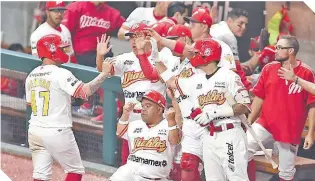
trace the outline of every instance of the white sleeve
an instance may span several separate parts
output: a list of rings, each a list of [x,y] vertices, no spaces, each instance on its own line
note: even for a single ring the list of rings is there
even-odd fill
[[[114,67],[114,76],[122,77],[124,72],[124,64],[126,60],[126,59],[124,55],[123,53],[123,55],[119,55],[114,58],[116,59],[113,65]]]
[[[167,68],[173,72],[175,72],[175,67],[178,66],[178,62],[177,57],[174,57],[170,49],[166,48],[163,48],[159,54],[159,58],[164,64]]]
[[[36,47],[38,39],[37,38],[35,34],[35,33],[34,31],[30,38],[31,47],[32,55],[38,56],[37,55],[37,47]]]
[[[29,104],[31,103],[31,94],[28,88],[27,87],[28,83],[28,79],[26,79],[25,84],[25,93],[26,103]]]
[[[220,44],[222,48],[221,59],[218,65],[220,67],[225,67],[229,69],[236,69],[235,59],[234,58],[233,53],[230,47],[225,43],[223,41],[217,40]]]
[[[180,96],[190,95],[189,96],[193,93],[193,91],[196,87],[196,82],[194,77],[186,78],[182,78],[178,77],[180,78],[176,79],[175,83],[176,87],[176,90],[179,92]]]
[[[83,82],[77,79],[69,70],[63,69],[61,70],[63,71],[59,71],[58,73],[59,79],[59,85],[61,89],[69,94],[69,95],[74,96],[79,87],[83,86]]]
[[[250,100],[248,92],[242,82],[240,76],[236,73],[230,70],[229,71],[229,76],[227,76],[228,80],[227,81],[228,87],[228,91],[231,92],[233,97],[237,103],[243,103],[250,104]]]
[[[143,15],[141,10],[143,9],[140,7],[137,8],[132,12],[131,13],[123,24],[123,26],[126,26],[130,28],[133,24],[138,23],[139,23],[139,17],[140,19]]]

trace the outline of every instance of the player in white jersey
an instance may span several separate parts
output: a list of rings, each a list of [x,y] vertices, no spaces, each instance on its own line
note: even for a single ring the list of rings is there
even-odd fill
[[[121,82],[124,95],[125,99],[125,103],[137,103],[134,109],[129,118],[131,122],[132,121],[140,119],[141,105],[136,98],[143,95],[146,91],[150,90],[154,90],[159,92],[166,97],[166,85],[160,81],[160,79],[151,80],[145,77],[144,74],[147,69],[141,68],[143,66],[142,59],[147,59],[152,60],[152,55],[147,55],[146,51],[147,52],[151,50],[150,46],[147,46],[145,52],[140,52],[137,48],[135,42],[137,38],[145,37],[144,28],[149,27],[142,23],[137,23],[132,26],[130,30],[126,35],[131,37],[129,41],[130,41],[133,51],[129,53],[124,53],[115,57],[111,58],[107,58],[105,61],[110,61],[113,68],[113,74],[121,78]],[[122,149],[122,163],[125,164],[128,154],[128,148],[126,148],[126,141]],[[102,70],[102,63],[104,60],[101,58],[97,60],[97,64],[98,70]],[[99,44],[98,48],[106,51],[107,47],[107,44]]]
[[[140,181],[159,180],[166,181],[172,165],[172,159],[174,151],[174,147],[180,140],[180,135],[179,130],[176,124],[175,115],[175,110],[169,109],[166,113],[166,119],[163,118],[163,114],[166,106],[166,100],[163,95],[156,91],[147,91],[140,99],[143,108],[141,114],[141,119],[129,123],[129,115],[132,111],[134,107],[134,104],[130,103],[125,104],[122,117],[120,119],[117,125],[117,135],[126,139],[127,139],[131,147],[131,152],[128,158],[127,164],[123,165],[114,173],[110,179],[112,181]]]
[[[239,76],[232,71],[226,68],[219,68],[217,64],[221,56],[221,47],[214,39],[206,39],[197,41],[192,51],[195,55],[190,59],[191,65],[202,70],[197,74],[189,79],[175,77],[165,71],[160,75],[170,88],[176,89],[182,96],[188,95],[187,100],[196,108],[189,116],[202,126],[206,127],[209,131],[205,131],[202,139],[203,149],[203,158],[205,171],[207,180],[248,180],[246,171],[247,167],[247,145],[245,133],[241,126],[241,122],[238,116],[250,111],[247,106],[250,102],[248,93],[241,82]],[[226,100],[226,93],[231,93],[237,104],[232,107]]]
[[[34,167],[33,174],[34,181],[38,181],[51,180],[53,160],[55,159],[61,166],[67,174],[66,181],[80,181],[84,172],[79,150],[72,131],[71,102],[71,95],[75,98],[87,99],[91,95],[100,87],[102,83],[110,74],[110,70],[105,66],[100,74],[89,83],[84,83],[76,78],[71,72],[58,66],[67,62],[69,58],[69,49],[70,45],[62,41],[60,36],[52,34],[42,37],[37,43],[37,48],[38,56],[42,59],[43,64],[35,69],[27,76],[25,84],[26,96],[27,105],[31,107],[32,111],[31,117],[29,121],[30,124],[28,132],[29,146],[32,154],[33,166]],[[104,65],[109,63],[104,62]]]
[[[73,50],[72,46],[71,35],[67,27],[61,24],[62,18],[63,20],[64,11],[66,10],[65,3],[56,1],[51,1],[46,3],[46,12],[47,18],[46,22],[39,26],[32,34],[30,38],[31,47],[32,53],[32,55],[37,56],[37,51],[36,44],[37,46],[37,41],[44,36],[51,34],[55,34],[60,36],[64,42],[66,42],[71,45],[71,50]],[[72,53],[69,59],[72,63],[76,63],[76,61],[74,55]]]
[[[125,32],[126,34],[132,26],[133,25],[137,23],[143,23],[149,26],[154,24],[156,23],[164,17],[166,16],[168,6],[171,1],[160,1],[156,2],[156,6],[154,8],[148,7],[139,7],[137,8],[132,12],[131,13],[123,24],[121,28],[119,29],[117,37],[120,39],[128,39],[129,37],[130,36],[125,36]]]

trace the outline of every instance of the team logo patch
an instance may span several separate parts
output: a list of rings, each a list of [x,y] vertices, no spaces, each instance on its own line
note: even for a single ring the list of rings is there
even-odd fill
[[[187,69],[185,68],[180,72],[179,77],[182,78],[188,78],[192,76],[193,74],[194,76],[194,73],[192,69],[192,68]]]
[[[206,56],[210,56],[212,54],[212,50],[209,48],[207,48],[204,52],[205,57]]]
[[[125,72],[123,76],[124,78],[122,82],[122,88],[125,88],[136,82],[141,81],[148,80],[144,75],[142,71],[137,72],[135,71],[129,71]],[[155,83],[159,81],[157,80],[153,82],[151,83]]]
[[[198,101],[199,105],[203,108],[205,106],[209,104],[213,104],[222,105],[226,100],[226,99],[223,92],[219,92],[218,90],[211,90],[213,91],[209,91],[206,95],[202,95],[198,96]]]
[[[224,59],[228,61],[228,63],[229,61],[231,65],[234,59],[232,55],[228,54],[224,56]]]
[[[131,153],[134,153],[139,150],[155,150],[159,153],[163,152],[167,149],[166,140],[161,140],[160,137],[153,137],[149,139],[145,139],[142,137],[137,137],[134,141],[134,148],[133,148]]]

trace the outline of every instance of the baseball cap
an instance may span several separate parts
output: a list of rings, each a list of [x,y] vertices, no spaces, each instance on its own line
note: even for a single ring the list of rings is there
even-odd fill
[[[50,1],[46,2],[46,10],[61,9],[65,10],[67,9],[65,3],[62,1]]]
[[[144,29],[149,27],[145,24],[143,23],[137,23],[133,25],[132,25],[129,31],[130,32],[125,33],[125,36],[129,36],[133,35],[137,33],[146,30]]]
[[[185,20],[188,21],[199,23],[205,24],[209,26],[207,27],[211,27],[212,23],[212,19],[209,13],[209,10],[207,10],[204,8],[198,8],[192,15],[191,17],[184,17]]]
[[[140,103],[144,98],[149,100],[155,103],[164,108],[166,107],[166,100],[164,96],[160,93],[156,91],[152,90],[147,91],[143,96],[141,96],[137,97],[137,99]]]
[[[186,37],[192,38],[192,36],[191,32],[189,28],[183,25],[178,24],[173,26],[168,30],[166,38],[170,39],[174,39],[179,37],[183,37],[188,36]]]

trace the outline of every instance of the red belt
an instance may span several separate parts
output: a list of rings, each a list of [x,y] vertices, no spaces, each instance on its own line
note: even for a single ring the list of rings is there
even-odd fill
[[[141,113],[141,110],[137,109],[134,109],[133,112],[136,113]]]
[[[162,178],[150,178],[142,176],[140,177],[142,177],[149,180],[162,180]]]
[[[214,134],[214,132],[220,132],[225,131],[225,128],[224,130],[223,125],[219,126],[214,126],[213,122],[210,122],[210,125],[207,127],[210,132],[210,135],[213,136]],[[234,125],[232,123],[228,123],[227,125],[226,123],[226,130],[228,130],[234,128]]]

